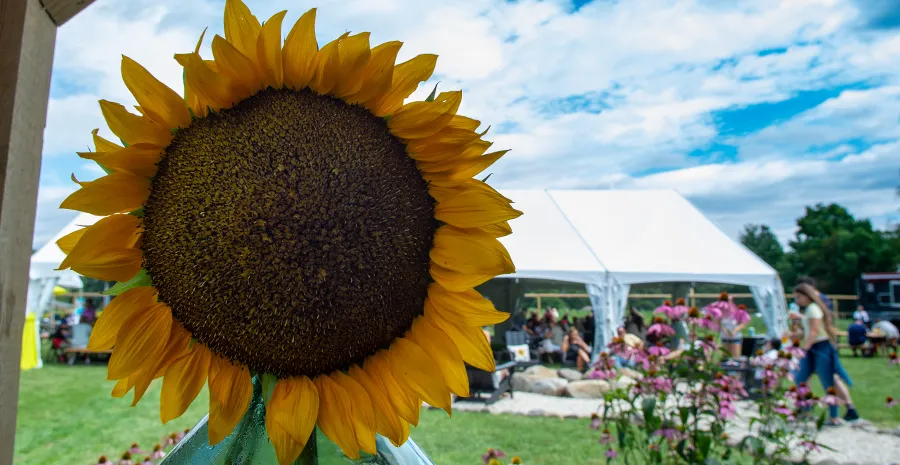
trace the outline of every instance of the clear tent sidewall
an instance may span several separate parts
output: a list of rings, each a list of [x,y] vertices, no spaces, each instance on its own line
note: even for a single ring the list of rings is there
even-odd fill
[[[623,325],[631,285],[621,283],[608,274],[605,282],[585,284],[594,311],[595,329],[592,359],[595,360],[616,334],[617,329]],[[780,280],[775,277],[768,286],[749,286],[756,305],[767,328],[767,335],[772,338],[779,337],[787,330],[787,312],[784,292]]]

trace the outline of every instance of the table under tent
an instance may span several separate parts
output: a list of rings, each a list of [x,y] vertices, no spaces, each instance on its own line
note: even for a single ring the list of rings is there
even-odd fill
[[[502,193],[514,201],[514,206],[526,214],[510,223],[514,234],[500,239],[509,251],[516,266],[517,273],[496,278],[480,288],[502,311],[519,312],[526,285],[535,280],[583,284],[594,310],[595,326],[593,345],[594,357],[608,344],[618,327],[622,325],[631,285],[643,283],[719,283],[749,286],[756,304],[772,338],[780,335],[787,328],[787,314],[784,290],[776,271],[741,244],[731,239],[682,196],[673,190],[503,190]],[[497,331],[508,329],[508,323],[498,326]]]

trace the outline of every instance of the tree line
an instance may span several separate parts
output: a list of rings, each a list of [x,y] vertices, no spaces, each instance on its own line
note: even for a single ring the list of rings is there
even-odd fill
[[[740,235],[740,241],[763,260],[777,270],[786,288],[791,289],[801,276],[813,277],[824,292],[832,294],[856,294],[856,281],[863,272],[896,272],[900,263],[900,225],[888,230],[876,230],[868,219],[857,219],[845,208],[837,204],[819,204],[805,208],[804,215],[797,219],[797,230],[785,247],[767,224],[746,224]]]

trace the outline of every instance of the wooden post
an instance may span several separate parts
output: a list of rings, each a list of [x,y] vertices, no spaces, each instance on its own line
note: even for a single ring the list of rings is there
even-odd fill
[[[536,298],[537,302],[537,312],[539,318],[541,314],[542,304],[542,298],[540,294],[538,294]]]
[[[695,289],[693,285],[692,285],[689,291],[690,308],[691,307],[696,307],[696,300]]]
[[[0,258],[0,367],[0,465],[12,465],[18,400],[21,347],[24,324],[30,254],[32,243],[42,147],[57,26],[75,15],[92,0],[44,0],[43,6],[41,0],[0,0]]]

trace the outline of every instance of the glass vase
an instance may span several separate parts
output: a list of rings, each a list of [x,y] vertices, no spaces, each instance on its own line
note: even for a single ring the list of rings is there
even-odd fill
[[[160,464],[167,465],[277,465],[275,451],[267,435],[265,425],[265,404],[262,385],[258,377],[254,377],[254,393],[248,410],[231,434],[215,446],[209,446],[207,427],[208,415],[203,418],[176,446]],[[301,456],[295,461],[293,465],[334,465],[343,464],[412,465],[435,465],[410,438],[402,447],[396,447],[388,440],[380,435],[376,437],[377,455],[364,454],[359,460],[352,460],[342,453],[339,447],[315,428]]]

